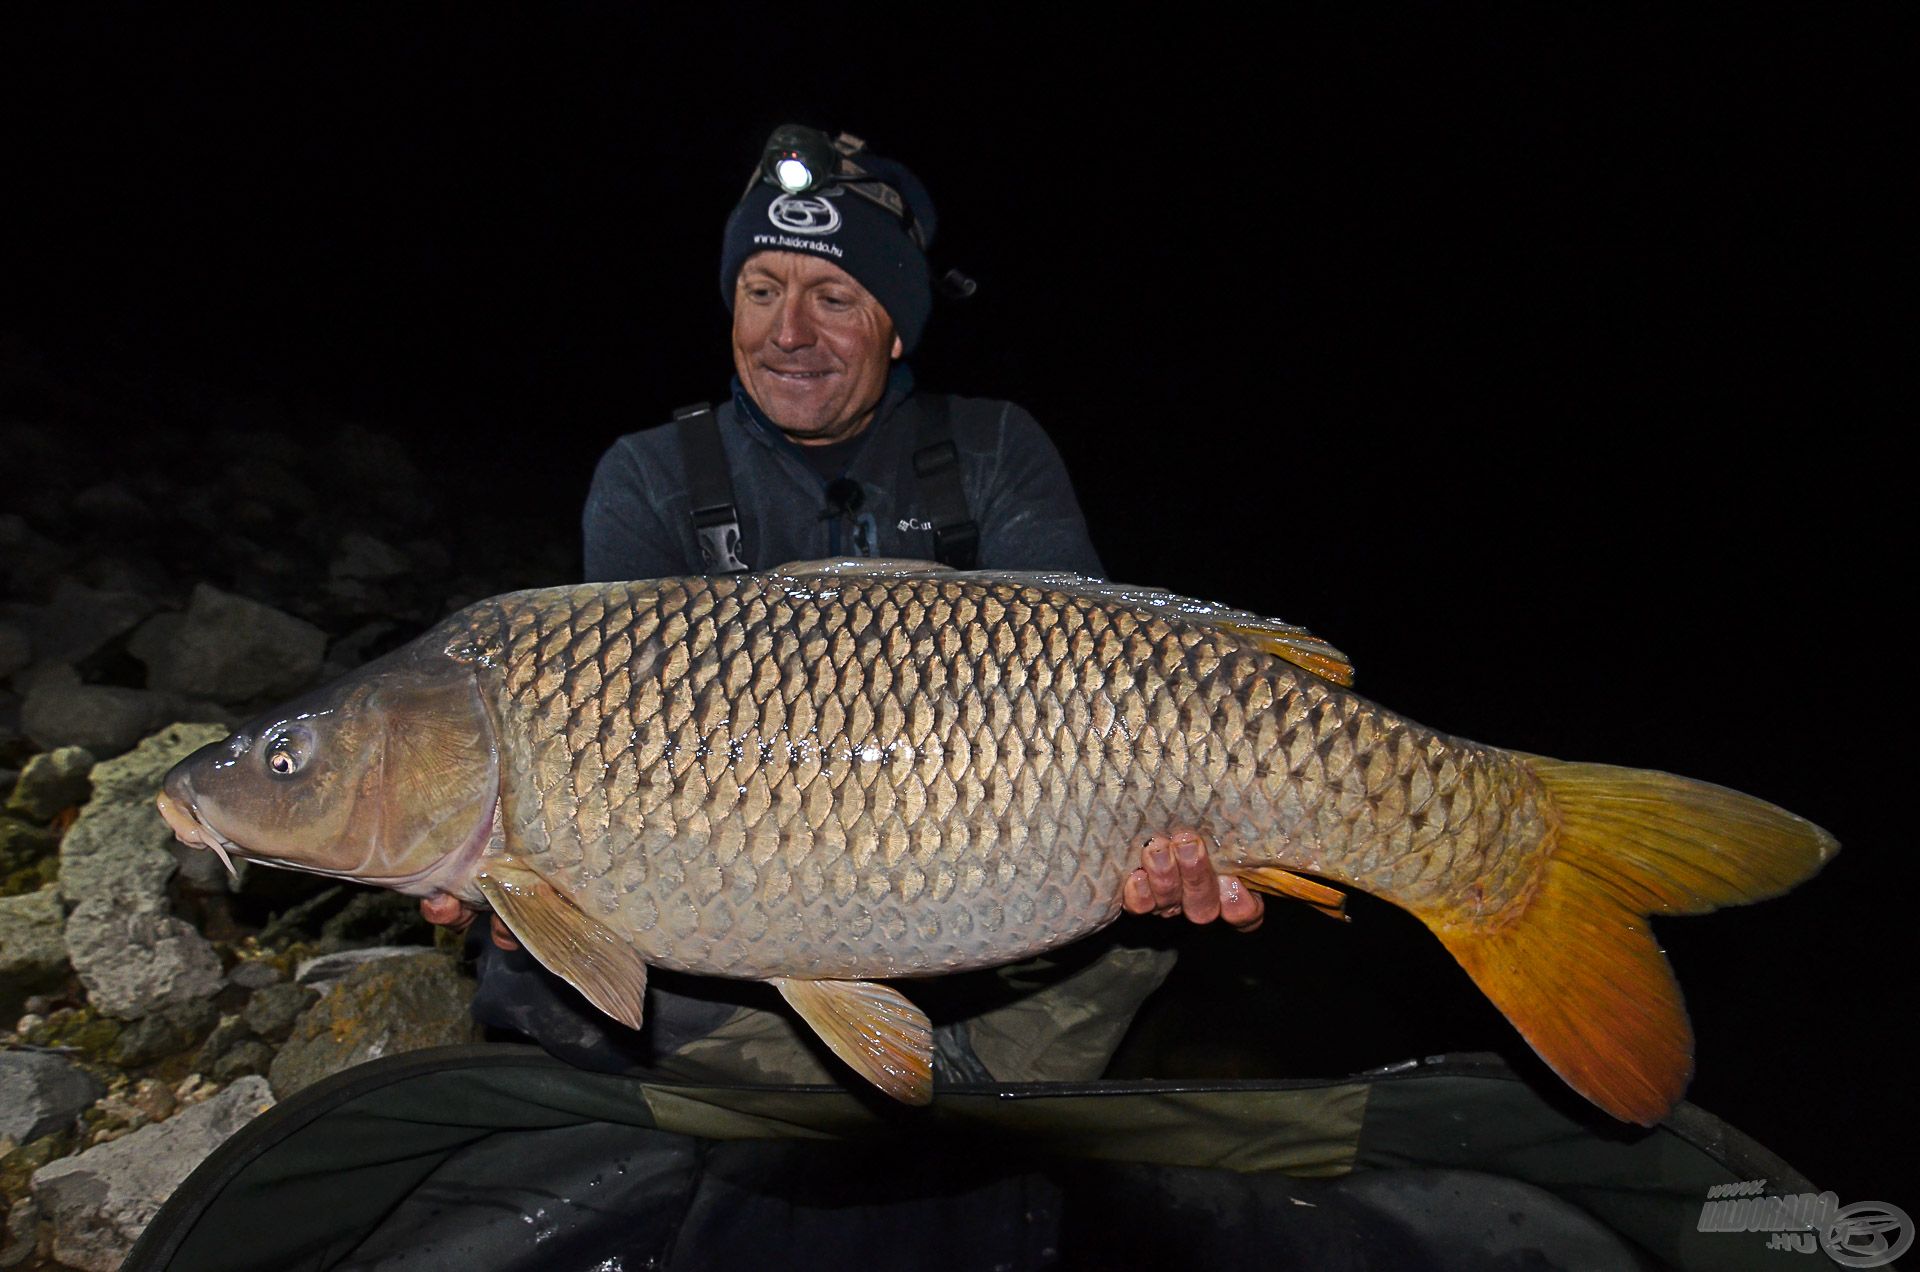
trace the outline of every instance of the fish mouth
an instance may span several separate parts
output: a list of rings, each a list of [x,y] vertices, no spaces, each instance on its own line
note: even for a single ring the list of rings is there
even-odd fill
[[[232,842],[224,837],[200,816],[189,795],[184,804],[164,790],[155,797],[159,811],[178,841],[187,846],[209,849],[218,856],[234,881],[238,883],[238,873],[231,856],[240,851]]]

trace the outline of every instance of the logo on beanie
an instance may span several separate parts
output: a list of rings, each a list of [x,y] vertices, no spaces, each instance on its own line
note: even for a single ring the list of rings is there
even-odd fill
[[[839,212],[827,198],[788,195],[784,194],[773,200],[768,210],[768,218],[776,227],[796,233],[820,235],[831,234],[841,226],[841,220]]]

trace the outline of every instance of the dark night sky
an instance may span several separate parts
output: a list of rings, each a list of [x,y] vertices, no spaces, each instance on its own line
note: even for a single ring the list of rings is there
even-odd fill
[[[1662,926],[1701,1034],[1694,1096],[1842,1195],[1920,1205],[1900,1158],[1916,1109],[1887,1041],[1914,989],[1911,958],[1895,951],[1912,837],[1893,825],[1910,680],[1879,610],[1910,569],[1884,438],[1912,410],[1893,369],[1911,358],[1911,241],[1910,20],[1896,8],[1804,7],[1797,16],[1454,12],[1434,5],[1357,18],[1326,5],[1258,30],[1205,21],[1084,29],[975,14],[828,30],[841,10],[727,9],[704,18],[637,5],[402,5],[83,10],[0,33],[7,109],[1,327],[84,377],[177,375],[275,405],[272,427],[321,430],[358,419],[401,436],[451,499],[534,514],[567,539],[594,459],[613,438],[723,389],[729,366],[715,275],[719,228],[768,129],[787,118],[855,131],[918,169],[940,203],[938,258],[981,281],[975,301],[939,311],[915,367],[924,385],[1026,403],[1058,441],[1111,571],[1313,625],[1354,657],[1366,694],[1437,727],[1524,750],[1682,771],[1769,797],[1830,827],[1849,848],[1822,878],[1785,902]],[[1299,979],[1310,1008],[1342,993],[1306,963]]]

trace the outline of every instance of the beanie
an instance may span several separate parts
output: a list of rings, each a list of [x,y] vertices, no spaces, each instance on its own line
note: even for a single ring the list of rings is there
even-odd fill
[[[756,180],[730,215],[724,231],[720,280],[724,302],[731,313],[737,276],[749,257],[760,251],[790,251],[815,254],[843,269],[872,294],[886,311],[907,353],[916,346],[931,310],[932,293],[929,268],[922,244],[931,242],[935,212],[923,186],[901,165],[861,151],[854,160],[841,160],[841,174],[870,174],[884,182],[906,207],[921,240],[918,244],[901,217],[864,193],[837,183],[805,195],[792,195],[765,181]]]

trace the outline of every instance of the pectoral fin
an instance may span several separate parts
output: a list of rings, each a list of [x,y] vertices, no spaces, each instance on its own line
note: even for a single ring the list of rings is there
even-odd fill
[[[647,967],[636,949],[611,929],[590,916],[538,874],[509,857],[490,861],[477,882],[492,906],[520,941],[542,964],[574,986],[599,1009],[633,1029],[641,1027]]]
[[[924,1105],[932,1100],[932,1030],[928,1018],[899,992],[874,982],[775,978],[770,981],[837,1056],[888,1095],[907,1104]]]
[[[1344,894],[1334,888],[1277,867],[1260,867],[1234,871],[1251,889],[1271,895],[1304,901],[1328,916],[1344,922],[1349,920],[1344,908]]]

